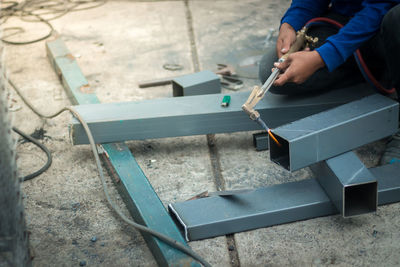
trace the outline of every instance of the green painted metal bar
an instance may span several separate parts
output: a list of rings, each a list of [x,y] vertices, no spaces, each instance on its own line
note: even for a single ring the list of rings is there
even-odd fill
[[[120,194],[123,198],[128,209],[132,217],[138,222],[146,226],[169,236],[179,242],[187,245],[180,232],[164,207],[161,201],[128,148],[124,143],[102,144],[105,151],[102,157],[107,169],[114,181]],[[47,51],[50,61],[63,84],[66,92],[73,104],[89,104],[100,103],[100,101],[91,89],[86,79],[80,69],[76,61],[60,38],[46,43]],[[160,266],[200,266],[197,262],[190,257],[153,237],[147,234],[143,234],[148,246],[157,262]]]
[[[81,71],[79,66],[76,60],[73,56],[69,51],[62,40],[59,38],[55,40],[46,43],[47,53],[51,63],[62,83],[69,98],[71,102],[75,105],[89,104],[100,103],[96,95],[91,89],[89,84],[85,77]]]

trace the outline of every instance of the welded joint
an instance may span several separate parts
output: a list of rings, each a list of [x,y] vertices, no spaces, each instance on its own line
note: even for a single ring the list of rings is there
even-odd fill
[[[188,230],[187,226],[184,221],[180,216],[178,212],[177,212],[173,206],[174,205],[169,204],[168,206],[169,210],[172,214],[172,218],[178,220],[179,224],[176,225],[183,227],[181,228],[183,228],[185,240],[188,242],[190,241],[189,237]]]

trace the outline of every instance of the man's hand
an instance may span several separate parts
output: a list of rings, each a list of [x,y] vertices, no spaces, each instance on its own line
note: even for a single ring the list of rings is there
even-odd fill
[[[292,26],[287,23],[283,23],[280,28],[280,30],[276,45],[276,49],[278,57],[279,58],[280,58],[289,51],[291,45],[295,42],[296,38],[296,33]]]
[[[279,75],[277,79],[274,83],[275,86],[281,86],[288,82],[292,82],[300,84],[307,80],[314,72],[326,65],[317,51],[300,51],[289,55],[285,61],[281,63],[275,63],[274,66],[280,69],[283,73]]]

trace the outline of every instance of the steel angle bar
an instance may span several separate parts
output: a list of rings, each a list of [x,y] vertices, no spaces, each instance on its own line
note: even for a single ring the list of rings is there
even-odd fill
[[[157,138],[232,132],[257,130],[261,129],[259,125],[250,120],[241,107],[248,97],[248,92],[231,94],[231,101],[229,107],[221,107],[221,102],[225,94],[216,94],[147,100],[139,102],[109,103],[104,104],[82,105],[76,108],[88,123],[96,142],[101,143]],[[364,86],[347,88],[309,97],[291,97],[269,94],[257,107],[262,117],[270,127],[275,127],[340,105],[360,98],[371,93],[371,89]],[[74,119],[71,124],[71,138],[74,145],[87,144],[88,140],[82,126]]]
[[[315,163],[335,156],[363,145],[385,137],[395,133],[398,129],[399,104],[396,102],[382,95],[375,94],[311,116],[282,126],[273,130],[274,135],[279,140],[279,145],[269,138],[270,152],[270,156],[271,160],[291,171],[297,170]]]
[[[377,211],[378,201],[377,203],[378,191],[377,181],[375,177],[365,166],[353,152],[348,152],[310,166],[320,184],[343,217],[349,217]]]
[[[191,241],[266,227],[324,216],[338,214],[338,211],[316,179],[308,179],[300,181],[260,188],[252,192],[240,194],[230,197],[211,197],[170,204],[168,206],[170,213],[174,215],[178,223],[184,231],[186,239]],[[400,163],[370,169],[378,181],[378,200],[379,205],[387,204],[400,201]]]
[[[138,222],[157,231],[167,235],[181,243],[187,245],[181,234],[166,210],[149,182],[127,146],[123,143],[116,143],[112,144],[103,144],[104,153],[102,157],[103,161],[127,207],[132,217]],[[85,78],[75,60],[70,53],[61,39],[57,39],[46,43],[48,56],[56,72],[59,76],[64,86],[66,93],[70,96],[71,102],[75,104],[96,103],[101,102],[90,88]],[[143,236],[155,259],[160,266],[200,266],[195,260],[183,253],[167,245],[156,238],[145,234]]]

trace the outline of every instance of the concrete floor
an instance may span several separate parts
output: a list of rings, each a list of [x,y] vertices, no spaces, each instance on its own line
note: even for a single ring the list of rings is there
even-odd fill
[[[89,82],[102,102],[131,101],[172,96],[172,89],[168,86],[143,89],[138,88],[137,81],[191,73],[198,67],[191,56],[194,50],[198,55],[200,69],[215,69],[215,63],[238,63],[245,57],[259,54],[269,28],[276,28],[289,2],[276,0],[216,1],[190,1],[187,7],[183,1],[110,1],[100,8],[71,13],[51,22],[78,61]],[[69,113],[52,120],[41,121],[14,95],[10,97],[15,99],[14,107],[22,107],[14,113],[14,125],[29,133],[42,126],[48,134],[44,141],[53,154],[53,166],[39,178],[23,183],[28,226],[31,232],[31,243],[35,253],[34,266],[77,266],[82,259],[90,266],[156,266],[155,260],[138,232],[129,228],[116,217],[106,203],[89,146],[71,146],[68,134]],[[345,220],[338,216],[331,216],[235,234],[233,238],[239,262],[229,253],[226,236],[189,243],[191,247],[214,266],[282,266],[291,265],[326,266],[400,266],[400,203],[379,207],[378,213]],[[206,136],[195,136],[128,142],[129,147],[164,204],[185,200],[201,191],[216,191],[209,155]],[[217,134],[216,144],[221,161],[221,170],[227,189],[253,188],[308,178],[311,174],[307,168],[291,174],[268,161],[268,152],[256,152],[252,145],[252,133]],[[47,58],[44,41],[24,46],[7,46],[5,59],[9,75],[33,103],[43,111],[49,113],[70,104]],[[25,175],[45,162],[45,156],[31,144],[20,144],[17,149],[20,172]],[[361,148],[357,152],[368,166],[375,166],[384,147],[383,141]],[[178,63],[184,66],[184,70],[172,72],[162,69],[163,63]],[[38,24],[32,24],[27,37],[40,35],[44,29]],[[113,199],[124,209],[124,204],[110,182]],[[252,79],[245,79],[245,91],[259,81]],[[188,10],[192,16],[191,28],[187,22]],[[195,44],[189,39],[191,29],[195,37]],[[90,242],[95,235],[97,242]]]

